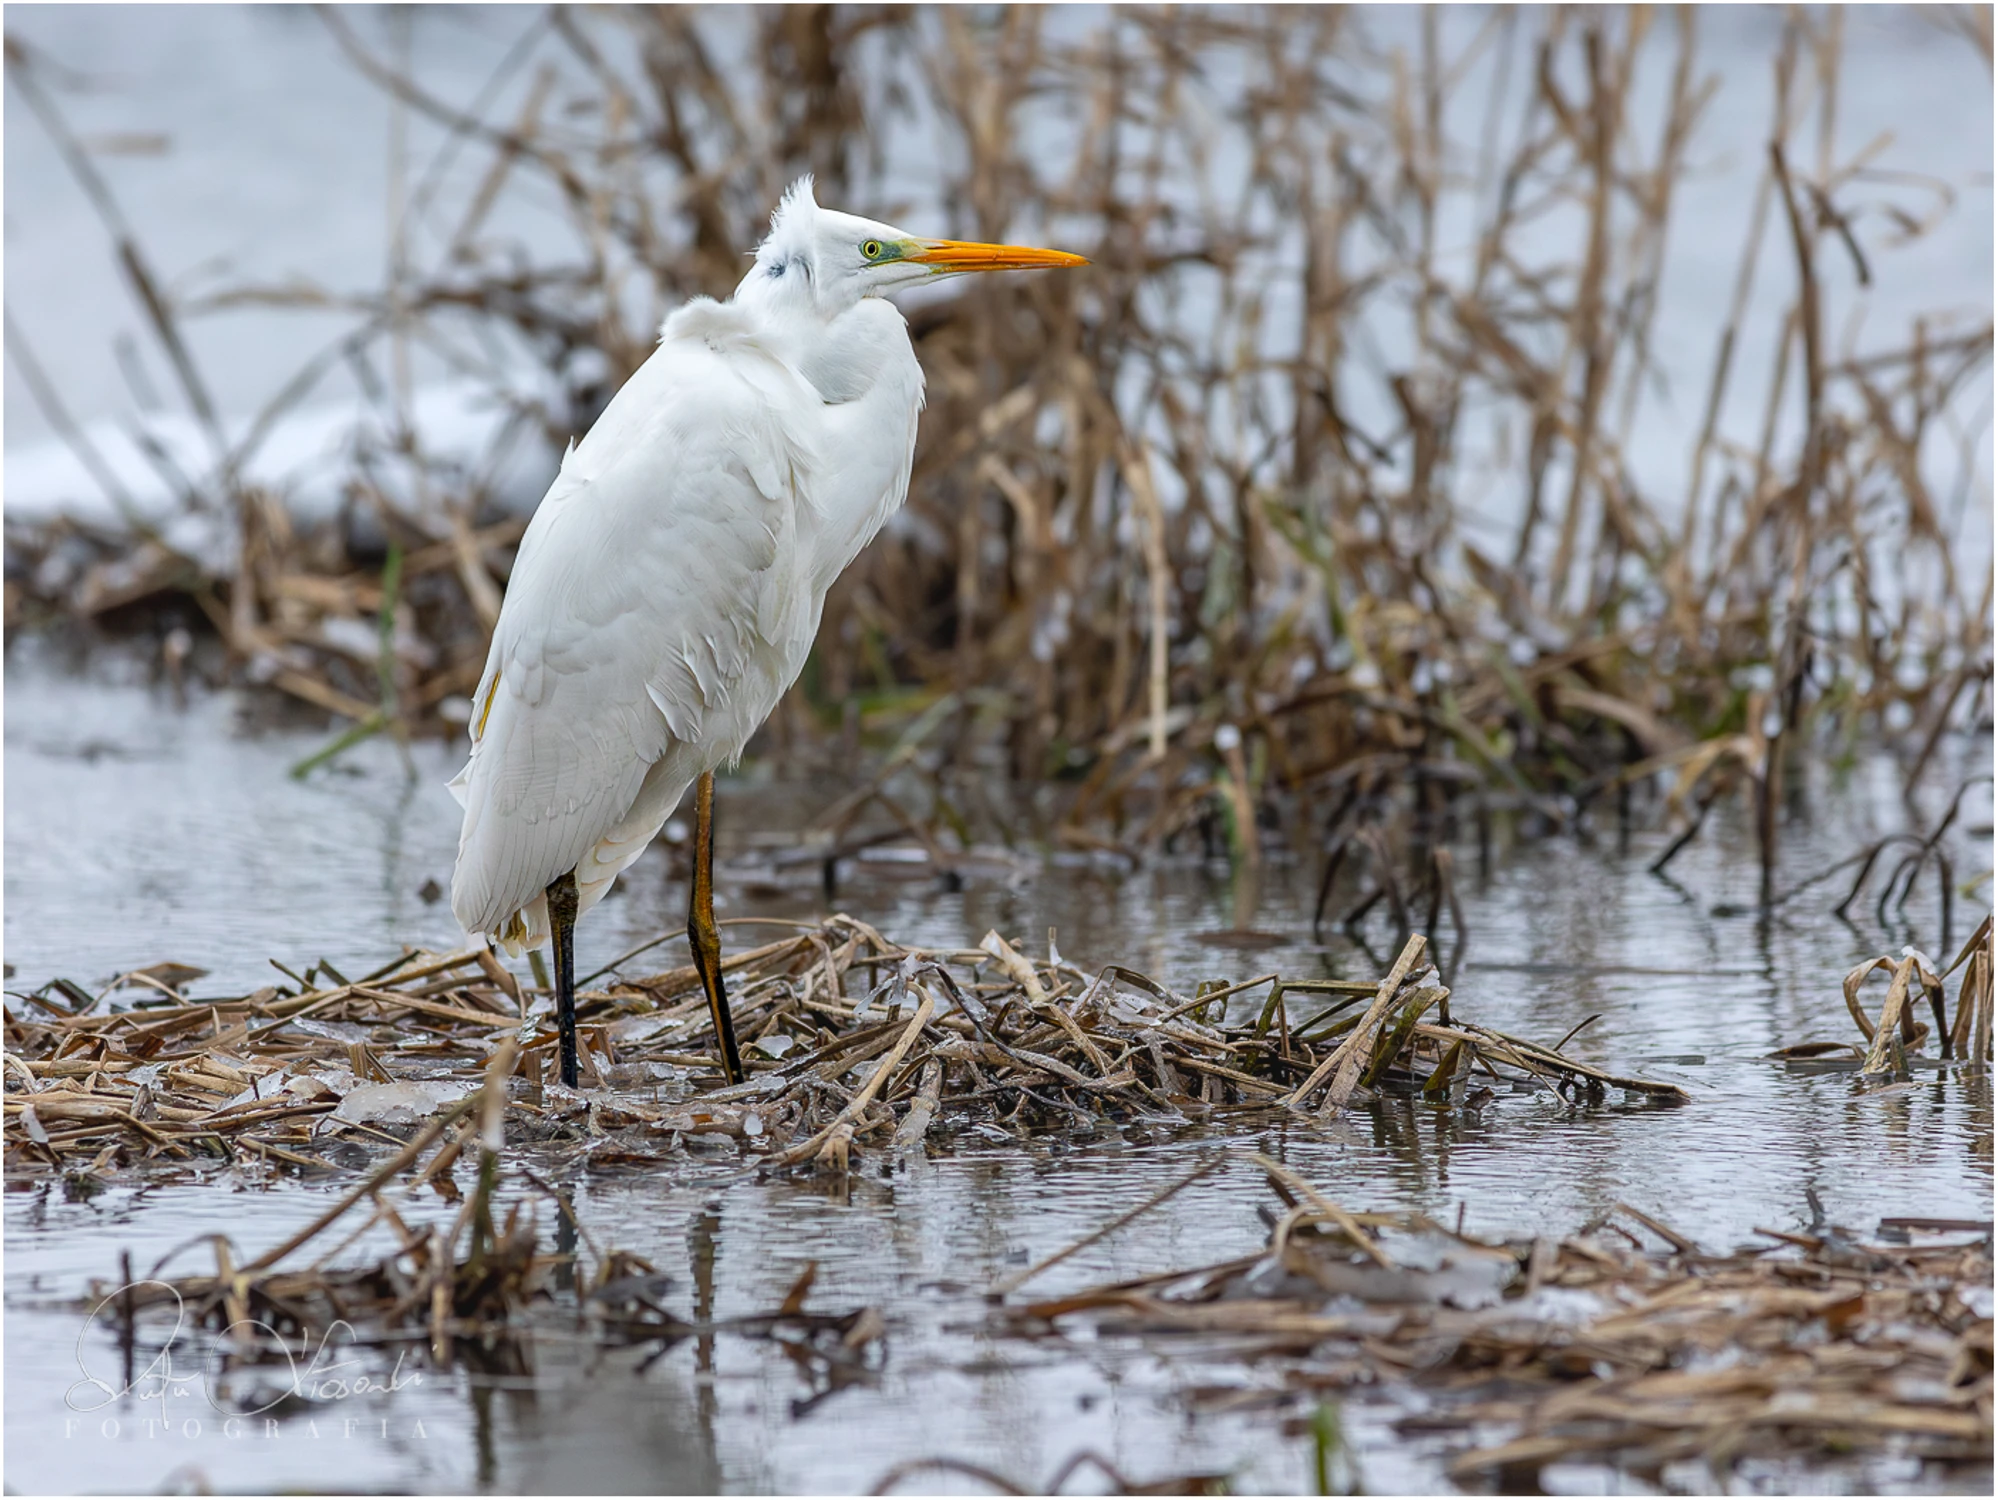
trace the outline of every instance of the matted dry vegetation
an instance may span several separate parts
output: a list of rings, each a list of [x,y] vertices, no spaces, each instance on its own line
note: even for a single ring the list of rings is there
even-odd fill
[[[995,932],[975,951],[935,954],[898,945],[854,917],[838,916],[727,958],[734,1018],[752,1078],[727,1086],[713,1056],[712,1021],[692,966],[584,990],[578,1004],[584,1091],[554,1085],[547,994],[525,988],[484,950],[441,956],[418,953],[351,983],[322,961],[289,986],[234,998],[185,1002],[169,981],[191,983],[199,971],[156,965],[66,1009],[54,984],[7,1013],[9,1166],[86,1177],[108,1169],[220,1153],[326,1171],[322,1144],[424,1118],[470,1089],[504,1047],[518,1135],[583,1147],[585,1164],[605,1169],[669,1161],[689,1137],[722,1136],[764,1167],[846,1170],[851,1152],[918,1145],[934,1126],[1016,1140],[1026,1133],[1138,1121],[1182,1124],[1224,1113],[1289,1107],[1329,1113],[1394,1091],[1444,1103],[1496,1087],[1545,1088],[1601,1100],[1611,1088],[1657,1103],[1684,1100],[1679,1087],[1611,1072],[1457,1016],[1418,935],[1379,983],[1290,979],[1274,974],[1186,998],[1121,965],[1091,975],[1055,957],[1036,964]],[[123,1008],[145,988],[164,991],[159,1003]]]
[[[777,1340],[822,1394],[878,1371],[893,1309],[808,1310],[809,1267],[777,1308],[722,1320],[673,1312],[654,1266],[593,1236],[560,1186],[580,1173],[661,1172],[725,1156],[751,1172],[822,1175],[839,1191],[863,1162],[987,1141],[1330,1114],[1375,1105],[1477,1114],[1499,1089],[1561,1097],[1570,1108],[1692,1106],[1678,1086],[1618,1073],[1456,1013],[1419,935],[1375,984],[1263,975],[1185,996],[1115,963],[1093,973],[990,934],[977,950],[924,952],[844,915],[793,929],[727,959],[749,1080],[728,1086],[714,1058],[706,1000],[691,966],[611,981],[580,996],[586,1088],[551,1082],[551,1000],[481,952],[408,953],[351,981],[323,959],[248,997],[194,998],[200,971],[167,963],[122,976],[98,996],[60,980],[6,1008],[6,1174],[13,1184],[58,1176],[71,1196],[228,1164],[341,1188],[312,1220],[267,1249],[211,1236],[212,1272],[120,1265],[82,1305],[136,1362],[171,1324],[218,1331],[217,1370],[244,1400],[336,1323],[381,1357],[527,1374],[539,1330],[645,1351],[718,1335]],[[1254,1156],[1283,1205],[1262,1254],[1051,1298],[1021,1299],[1028,1284],[1240,1155],[1223,1143],[1177,1180],[989,1288],[994,1334],[1060,1340],[1086,1321],[1100,1334],[1152,1339],[1242,1374],[1192,1393],[1200,1407],[1310,1407],[1336,1392],[1413,1383],[1437,1403],[1400,1426],[1419,1442],[1453,1434],[1449,1473],[1464,1484],[1519,1483],[1548,1462],[1597,1461],[1640,1476],[1694,1458],[1723,1473],[1745,1458],[1825,1461],[1884,1450],[1966,1471],[1988,1461],[1991,1425],[1990,1227],[1900,1220],[1883,1231],[1951,1234],[1946,1245],[1876,1243],[1834,1226],[1761,1231],[1770,1247],[1712,1254],[1637,1209],[1618,1211],[1671,1248],[1658,1253],[1615,1222],[1519,1245],[1484,1240],[1408,1215],[1350,1211],[1276,1161]],[[1897,1089],[1917,1065],[1989,1072],[1993,933],[1989,919],[1943,973],[1914,953],[1857,967],[1824,1013],[1848,1012],[1867,1044],[1807,1043],[1772,1055],[1789,1066],[1850,1069],[1859,1089]],[[897,1466],[884,1490],[948,1469],[1012,1491],[1032,1486],[942,1456]],[[1085,1452],[1119,1491],[1214,1490],[1223,1474],[1139,1481]],[[456,1210],[434,1225],[410,1205],[432,1194]],[[1889,975],[1878,1017],[1866,1014],[1867,979]],[[394,1243],[357,1261],[352,1248],[371,1229]]]
[[[1056,1341],[1086,1325],[1097,1336],[1141,1337],[1198,1360],[1251,1362],[1260,1378],[1203,1388],[1199,1408],[1296,1407],[1380,1384],[1410,1382],[1432,1399],[1396,1424],[1403,1434],[1450,1442],[1449,1477],[1470,1488],[1539,1494],[1539,1470],[1552,1463],[1612,1464],[1618,1473],[1658,1482],[1667,1465],[1693,1462],[1718,1481],[1747,1459],[1838,1463],[1887,1450],[1969,1476],[1989,1469],[1992,1437],[1991,1223],[1885,1220],[1873,1240],[1817,1219],[1806,1233],[1758,1229],[1769,1245],[1715,1254],[1628,1205],[1574,1235],[1510,1244],[1474,1237],[1416,1215],[1349,1212],[1277,1162],[1258,1157],[1283,1207],[1261,1254],[1023,1304],[1008,1310],[1020,1332]],[[1948,1239],[1909,1244],[1912,1234]]]
[[[415,952],[350,982],[323,960],[284,985],[233,998],[189,999],[182,991],[201,971],[166,964],[125,976],[95,998],[58,980],[5,1009],[9,1175],[58,1172],[85,1189],[108,1173],[208,1159],[262,1160],[316,1174],[344,1170],[325,1150],[396,1137],[386,1127],[421,1121],[467,1096],[499,1058],[516,1137],[579,1151],[578,1165],[607,1170],[667,1163],[707,1136],[764,1168],[847,1171],[852,1153],[915,1148],[935,1129],[1015,1142],[1031,1133],[1140,1123],[1173,1125],[1287,1109],[1330,1114],[1392,1096],[1474,1112],[1498,1089],[1552,1092],[1580,1104],[1604,1102],[1611,1090],[1642,1106],[1685,1102],[1680,1086],[1603,1069],[1552,1044],[1505,1034],[1459,1014],[1417,934],[1378,983],[1287,978],[1276,972],[1186,997],[1120,964],[1090,974],[1053,954],[1036,962],[995,932],[976,950],[934,953],[897,944],[856,918],[837,916],[727,958],[735,1020],[751,1078],[728,1086],[713,1055],[712,1023],[692,965],[582,991],[578,1002],[583,1091],[552,1083],[550,1002],[480,950],[441,956]],[[1868,1044],[1802,1043],[1773,1055],[1784,1062],[1849,1067],[1876,1084],[1907,1078],[1911,1056],[1986,1070],[1993,1046],[1990,920],[1941,975],[1918,955],[1874,960],[1847,978],[1843,1001]],[[1862,984],[1876,968],[1891,975],[1877,1020],[1861,1009]],[[1952,1020],[1944,982],[1960,972]]]
[[[808,1311],[810,1267],[776,1309],[718,1321],[674,1313],[655,1267],[593,1237],[555,1181],[590,1172],[656,1171],[722,1152],[754,1171],[850,1175],[858,1157],[951,1149],[954,1140],[1332,1113],[1377,1102],[1476,1113],[1496,1088],[1549,1092],[1589,1108],[1614,1088],[1642,1106],[1684,1102],[1677,1086],[1624,1076],[1457,1016],[1418,935],[1376,985],[1260,977],[1186,998],[1116,964],[1091,974],[1053,956],[1036,963],[996,933],[965,953],[910,950],[851,917],[832,917],[729,959],[750,1080],[730,1087],[709,1055],[705,999],[691,967],[616,982],[581,997],[589,1087],[573,1093],[543,1079],[554,1038],[548,1002],[482,953],[411,954],[350,982],[322,960],[282,987],[231,1000],[187,1001],[197,971],[159,964],[65,1010],[53,985],[7,1016],[7,1175],[15,1181],[59,1172],[70,1194],[224,1162],[352,1182],[306,1225],[257,1253],[213,1236],[214,1270],[191,1274],[123,1264],[82,1305],[134,1362],[170,1323],[215,1331],[226,1389],[244,1396],[338,1322],[357,1344],[436,1367],[529,1372],[537,1329],[640,1350],[722,1335],[776,1340],[824,1392],[877,1370],[893,1310]],[[1254,1154],[1282,1205],[1262,1253],[1037,1300],[1021,1289],[1241,1154],[1224,1144],[1174,1182],[989,1288],[994,1334],[1060,1341],[1078,1329],[1160,1343],[1209,1369],[1241,1369],[1190,1393],[1199,1410],[1319,1407],[1337,1393],[1411,1384],[1431,1400],[1397,1425],[1419,1443],[1445,1437],[1453,1480],[1515,1489],[1548,1463],[1599,1462],[1645,1477],[1690,1460],[1724,1474],[1746,1459],[1836,1463],[1884,1451],[1966,1473],[1988,1464],[1992,1430],[1990,1225],[1897,1219],[1872,1240],[1815,1219],[1808,1231],[1757,1230],[1769,1245],[1714,1254],[1640,1210],[1617,1212],[1669,1248],[1659,1252],[1614,1219],[1563,1237],[1505,1244],[1409,1215],[1350,1211],[1280,1163]],[[1855,969],[1842,999],[1871,1045],[1845,1062],[1862,1088],[1896,1088],[1925,1048],[1974,1073],[1990,1067],[1992,931],[1988,920],[1945,974],[1912,955]],[[943,1457],[898,1465],[883,1490],[944,1469],[1020,1492],[1008,1477]],[[1216,1473],[1139,1484],[1111,1465],[1103,1473],[1119,1491],[1226,1487]],[[411,1223],[410,1203],[432,1193],[457,1209],[447,1224]],[[1863,982],[1876,967],[1892,974],[1877,1020],[1860,1009]],[[394,1247],[354,1263],[350,1250],[367,1230],[386,1230]],[[1822,1043],[1774,1055],[1835,1066]],[[1944,983],[1962,969],[1950,1019]]]
[[[690,293],[727,294],[783,183],[810,168],[825,200],[893,215],[908,191],[937,202],[952,233],[1056,239],[1093,257],[1087,276],[1006,279],[916,308],[912,324],[931,389],[908,511],[834,590],[815,660],[770,731],[792,753],[877,728],[897,733],[934,794],[911,815],[946,836],[974,818],[995,765],[1060,791],[1010,812],[1043,840],[1144,851],[1196,820],[1217,821],[1246,859],[1282,797],[1307,798],[1334,849],[1358,851],[1394,811],[1526,809],[1540,828],[1572,827],[1595,799],[1653,794],[1689,829],[1729,790],[1753,795],[1769,870],[1790,752],[1881,728],[1904,733],[1911,781],[1948,730],[1989,713],[1991,568],[1958,550],[1976,473],[1965,409],[1990,369],[1990,319],[1917,321],[1898,346],[1843,351],[1826,312],[1830,286],[1895,276],[1894,246],[1949,229],[1949,187],[1833,152],[1845,19],[1791,12],[1770,59],[1777,85],[1749,222],[1681,495],[1633,466],[1661,318],[1699,316],[1660,297],[1678,201],[1717,82],[1695,66],[1696,11],[1493,12],[1455,53],[1427,17],[1411,50],[1382,51],[1350,10],[1122,10],[1082,27],[1048,12],[796,7],[757,11],[743,61],[725,64],[711,18],[678,8],[549,13],[508,60],[482,113],[437,99],[330,11],[329,34],[400,109],[432,120],[483,174],[463,200],[415,197],[450,233],[401,244],[392,281],[370,297],[299,285],[232,287],[183,304],[162,292],[138,237],[115,222],[195,412],[210,411],[178,330],[187,319],[253,307],[348,311],[355,330],[300,373],[213,475],[188,477],[188,505],[232,518],[233,558],[191,559],[153,535],[8,530],[8,619],[171,620],[175,599],[226,648],[213,664],[342,715],[360,732],[448,730],[474,683],[521,523],[493,510],[499,452],[467,468],[433,458],[420,428],[356,459],[343,521],[301,533],[278,499],[234,483],[247,448],[336,365],[361,370],[392,414],[411,348],[492,389],[515,413],[504,439],[567,441],[646,354],[659,312]],[[567,258],[530,264],[488,220],[515,193],[553,201],[574,233]],[[1476,81],[1492,103],[1476,142],[1445,137],[1443,99]],[[9,45],[9,77],[58,133],[61,115],[31,56]],[[1760,341],[1779,350],[1767,389],[1742,388],[1743,351]],[[1989,15],[1969,10],[1949,20],[1990,58]],[[171,667],[206,658],[198,635],[166,634]],[[1748,295],[1778,263],[1791,272],[1779,303]]]

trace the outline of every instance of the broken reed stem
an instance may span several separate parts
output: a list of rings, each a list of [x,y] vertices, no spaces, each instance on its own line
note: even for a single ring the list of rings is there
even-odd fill
[[[1335,1224],[1371,1259],[1384,1269],[1394,1270],[1394,1263],[1375,1240],[1353,1216],[1288,1167],[1261,1153],[1253,1153],[1251,1159],[1275,1182],[1281,1183],[1295,1195],[1309,1201],[1318,1212]]]
[[[988,1293],[991,1298],[1003,1298],[1046,1270],[1113,1233],[1168,1201],[1186,1188],[1210,1174],[1228,1159],[1226,1151],[1218,1151],[1211,1154],[1194,1168],[1141,1203],[1060,1250],[993,1285]]]
[[[1169,697],[1169,597],[1170,585],[1165,516],[1150,474],[1148,450],[1126,447],[1121,454],[1123,474],[1143,521],[1143,551],[1149,603],[1148,739],[1150,760],[1161,761],[1166,754],[1168,730],[1166,722]]]
[[[1893,1046],[1900,1036],[1907,1010],[1909,988],[1915,973],[1917,961],[1910,955],[1895,967],[1878,1025],[1874,1028],[1871,1046],[1862,1069],[1862,1075],[1876,1075],[1890,1071]]]
[[[1388,976],[1382,980],[1374,1000],[1348,1037],[1283,1103],[1289,1108],[1300,1108],[1311,1093],[1329,1078],[1333,1080],[1319,1113],[1328,1114],[1345,1104],[1357,1079],[1363,1056],[1370,1052],[1376,1031],[1409,973],[1414,969],[1427,943],[1421,934],[1410,935]]]
[[[886,1058],[878,1063],[864,1085],[830,1123],[804,1142],[768,1159],[773,1168],[795,1165],[818,1154],[840,1128],[858,1119],[895,1071],[935,1012],[935,996],[931,989],[919,981],[912,981],[922,997],[918,1009]]]
[[[480,1103],[476,1094],[459,1101],[424,1127],[408,1144],[320,1215],[290,1238],[242,1267],[244,1275],[260,1272],[274,1265],[286,1255],[308,1242],[346,1213],[353,1206],[406,1169],[448,1129]]]

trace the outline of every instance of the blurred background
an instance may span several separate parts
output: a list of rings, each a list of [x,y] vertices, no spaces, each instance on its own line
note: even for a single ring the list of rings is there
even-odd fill
[[[882,774],[792,816],[818,858],[889,839],[941,876],[993,841],[1137,862],[1189,840],[1240,868],[1288,848],[1334,888],[1433,910],[1451,893],[1434,853],[1468,831],[1574,832],[1599,817],[1677,835],[1727,806],[1753,827],[1766,903],[1809,762],[1839,765],[1883,744],[1911,797],[1957,732],[1989,724],[1991,662],[1991,25],[1985,9],[491,8],[47,7],[9,12],[6,103],[6,612],[10,657],[74,669],[108,640],[154,689],[233,684],[324,736],[292,769],[328,774],[366,738],[458,745],[515,542],[562,449],[646,355],[663,314],[691,293],[728,295],[785,184],[811,170],[822,201],[938,234],[1061,244],[1093,258],[1086,275],[997,278],[905,298],[931,391],[908,505],[835,590],[807,673],[750,752],[762,775]],[[1363,847],[1400,873],[1368,883],[1340,862]]]

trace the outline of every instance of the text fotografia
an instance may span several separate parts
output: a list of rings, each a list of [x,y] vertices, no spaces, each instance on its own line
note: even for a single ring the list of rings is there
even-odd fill
[[[421,1374],[403,1369],[403,1353],[385,1375],[362,1373],[362,1360],[351,1355],[356,1333],[345,1321],[335,1322],[316,1343],[308,1339],[296,1350],[269,1325],[253,1318],[240,1320],[219,1331],[193,1367],[175,1361],[183,1332],[185,1311],[177,1292],[162,1282],[141,1282],[102,1299],[78,1334],[76,1357],[81,1377],[64,1392],[65,1405],[88,1418],[119,1402],[125,1417],[106,1416],[100,1425],[107,1428],[145,1427],[148,1436],[203,1425],[198,1418],[175,1419],[169,1404],[201,1396],[221,1419],[208,1421],[226,1437],[243,1435],[259,1423],[265,1436],[321,1418],[295,1418],[283,1423],[269,1414],[282,1403],[300,1400],[324,1405],[363,1396],[382,1396],[421,1383]],[[105,1377],[118,1353],[91,1339],[93,1332],[110,1332],[98,1323],[128,1291],[165,1286],[175,1311],[172,1327],[161,1344],[149,1348],[142,1366],[126,1350],[116,1380]],[[345,1436],[378,1424],[387,1437],[389,1422],[372,1418],[324,1419]],[[128,1404],[158,1407],[158,1415],[139,1418],[129,1413]],[[88,1429],[92,1423],[66,1418],[66,1437]]]
[[[159,1417],[126,1418],[107,1417],[99,1421],[78,1417],[64,1418],[64,1438],[94,1437],[112,1441],[126,1437],[160,1440],[194,1440],[218,1437],[228,1441],[314,1440],[425,1440],[429,1436],[421,1418],[404,1423],[384,1419],[320,1417],[292,1418],[230,1416],[222,1418],[173,1420]]]

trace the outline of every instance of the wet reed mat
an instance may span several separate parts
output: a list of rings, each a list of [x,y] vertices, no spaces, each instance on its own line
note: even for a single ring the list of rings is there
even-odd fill
[[[1420,936],[1410,938],[1390,972],[1376,981],[1295,980],[1274,973],[1185,996],[1118,964],[1087,973],[1054,954],[1035,962],[994,932],[977,949],[942,953],[902,947],[853,917],[837,916],[736,954],[725,963],[748,1079],[728,1086],[715,1063],[713,1024],[692,966],[585,990],[579,1001],[584,1087],[571,1092],[553,1081],[553,1026],[546,994],[523,985],[488,953],[412,954],[352,981],[323,961],[247,997],[189,999],[200,971],[166,964],[125,975],[100,995],[58,980],[7,1009],[7,1162],[10,1173],[94,1174],[144,1164],[245,1157],[312,1171],[341,1170],[357,1144],[402,1144],[398,1130],[428,1120],[475,1088],[502,1044],[508,1048],[507,1115],[511,1139],[578,1150],[589,1167],[654,1164],[689,1149],[734,1150],[768,1170],[844,1171],[854,1152],[907,1149],[938,1129],[1006,1142],[1037,1132],[1122,1124],[1179,1125],[1274,1109],[1330,1114],[1392,1093],[1475,1110],[1497,1090],[1551,1091],[1573,1100],[1669,1107],[1687,1101],[1680,1086],[1606,1070],[1547,1044],[1495,1031],[1456,1011]]]
[[[1009,1307],[1012,1331],[1044,1341],[1133,1337],[1243,1372],[1199,1387],[1193,1402],[1206,1411],[1268,1406],[1324,1415],[1336,1394],[1397,1384],[1422,1393],[1396,1424],[1404,1435],[1443,1443],[1450,1477],[1463,1486],[1538,1493],[1544,1465],[1591,1462],[1658,1483],[1672,1466],[1695,1465],[1670,1488],[1724,1478],[1743,1462],[1834,1463],[1882,1453],[1988,1478],[1992,1446],[1992,1223],[1885,1219],[1870,1237],[1815,1219],[1808,1233],[1757,1230],[1762,1243],[1713,1254],[1657,1219],[1625,1206],[1572,1236],[1508,1243],[1473,1238],[1419,1216],[1348,1212],[1277,1162],[1257,1157],[1275,1194],[1268,1245],[1255,1256]]]
[[[659,1269],[580,1222],[568,1189],[581,1173],[702,1171],[847,1179],[870,1159],[1122,1127],[1198,1126],[1213,1145],[1182,1177],[1104,1212],[1081,1238],[970,1293],[969,1314],[1002,1343],[1024,1350],[1128,1342],[1202,1374],[1181,1396],[1197,1409],[1260,1411],[1319,1436],[1328,1484],[1336,1480],[1339,1399],[1387,1402],[1408,1441],[1446,1454],[1450,1479],[1466,1487],[1530,1488],[1545,1466],[1584,1463],[1651,1477],[1690,1463],[1726,1475],[1749,1463],[1915,1462],[1954,1477],[1988,1471],[1992,1429],[1991,1223],[1889,1219],[1868,1234],[1813,1220],[1719,1252],[1628,1206],[1563,1238],[1482,1239],[1422,1217],[1345,1205],[1244,1141],[1270,1119],[1356,1110],[1387,1097],[1465,1111],[1501,1088],[1558,1095],[1574,1108],[1710,1108],[1681,1091],[1476,1022],[1452,996],[1418,935],[1375,981],[1296,980],[1274,972],[1184,995],[1117,964],[1090,971],[989,934],[975,950],[918,951],[840,915],[737,952],[726,962],[749,1079],[730,1086],[716,1068],[708,1008],[690,967],[583,990],[584,1088],[553,1083],[548,999],[483,952],[407,955],[352,980],[322,960],[251,996],[195,999],[196,970],[156,964],[93,994],[62,980],[10,999],[6,1019],[7,1174],[18,1185],[59,1174],[67,1195],[180,1174],[301,1175],[326,1187],[324,1208],[275,1243],[196,1242],[152,1267],[108,1263],[80,1307],[137,1361],[169,1326],[214,1330],[245,1390],[338,1324],[382,1358],[530,1373],[542,1338],[665,1352],[691,1337],[772,1340],[810,1377],[815,1402],[882,1369],[893,1306],[813,1306],[811,1266],[774,1305],[724,1320],[675,1314]],[[1990,1051],[1992,933],[1988,920],[1946,971],[1911,953],[1855,969],[1824,1014],[1856,1026],[1861,1043],[1804,1043],[1776,1055],[1785,1066],[1850,1068],[1864,1088],[1896,1089],[1914,1065],[1985,1069]],[[1266,1199],[1267,1245],[1239,1259],[1051,1296],[1049,1272],[1226,1166]],[[1028,1490],[1047,1479],[989,1473],[943,1453],[886,1470],[884,1488],[946,1471]],[[1103,1468],[1118,1489],[1169,1483]],[[1222,1478],[1201,1473],[1167,1486],[1210,1488]]]
[[[1116,963],[1088,973],[1052,952],[1036,961],[994,932],[976,949],[942,952],[903,947],[854,917],[835,916],[738,953],[725,962],[748,1079],[730,1086],[718,1070],[709,1012],[692,966],[588,989],[578,999],[584,1087],[572,1092],[553,1082],[551,1005],[482,950],[439,956],[415,951],[352,981],[323,960],[247,997],[191,999],[200,970],[166,963],[123,975],[95,996],[66,979],[11,997],[6,1012],[6,1168],[11,1177],[61,1171],[77,1186],[128,1169],[243,1159],[314,1173],[348,1171],[470,1093],[505,1047],[508,1136],[562,1150],[567,1166],[608,1170],[731,1151],[766,1171],[846,1171],[854,1152],[908,1150],[937,1131],[1005,1143],[1046,1131],[1222,1122],[1273,1110],[1332,1115],[1392,1095],[1476,1111],[1499,1090],[1552,1093],[1578,1106],[1657,1108],[1687,1104],[1682,1087],[1603,1068],[1564,1049],[1483,1026],[1454,1005],[1418,934],[1378,981],[1302,980],[1271,973],[1186,996]],[[1803,1042],[1773,1055],[1790,1066],[1847,1067],[1887,1087],[1917,1064],[1986,1068],[1991,1052],[1991,923],[1987,920],[1943,973],[1913,952],[1856,968],[1840,996],[1864,1043]],[[1875,971],[1888,977],[1877,1021],[1868,1016],[1864,983]]]

